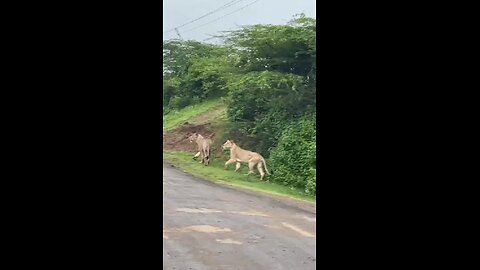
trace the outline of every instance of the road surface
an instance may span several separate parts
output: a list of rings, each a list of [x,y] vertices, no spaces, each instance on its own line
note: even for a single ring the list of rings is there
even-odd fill
[[[316,215],[287,205],[268,197],[253,194],[225,187],[195,178],[164,163],[163,168],[163,269],[194,270],[224,270],[237,269],[254,270],[261,269],[276,270],[315,269],[316,261]]]

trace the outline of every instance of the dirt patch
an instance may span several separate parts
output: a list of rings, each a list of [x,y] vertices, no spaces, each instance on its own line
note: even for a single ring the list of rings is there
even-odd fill
[[[198,209],[184,208],[177,208],[176,211],[188,213],[220,213],[223,211],[218,210],[202,208]]]
[[[268,215],[258,212],[254,211],[255,212],[251,212],[235,211],[229,211],[229,213],[237,214],[242,215],[252,216],[256,216],[269,217]]]
[[[303,230],[298,227],[291,224],[284,222],[280,223],[285,227],[286,227],[300,234],[305,237],[314,237],[316,236],[312,234]]]
[[[220,106],[209,111],[205,112],[190,119],[178,128],[169,131],[163,134],[163,149],[169,151],[185,151],[194,153],[197,152],[197,147],[195,143],[190,143],[187,139],[191,133],[196,132],[200,134],[213,140],[215,146],[212,146],[212,156],[214,156],[218,149],[218,143],[215,142],[216,137],[212,125],[212,121],[218,117],[225,112],[225,106]]]
[[[170,151],[180,151],[197,152],[197,147],[195,143],[191,143],[187,140],[188,136],[194,132],[199,133],[204,136],[209,136],[213,134],[211,125],[209,123],[197,125],[191,124],[187,122],[178,128],[163,134],[163,149]],[[214,135],[209,138],[214,139]]]
[[[231,232],[232,230],[228,228],[222,228],[209,225],[192,225],[194,226],[190,226],[181,228],[176,228],[165,230],[164,229],[164,233],[166,232],[170,233],[171,232],[195,232],[208,233]]]
[[[216,239],[217,242],[225,244],[235,244],[240,245],[243,243],[241,242],[230,239]]]

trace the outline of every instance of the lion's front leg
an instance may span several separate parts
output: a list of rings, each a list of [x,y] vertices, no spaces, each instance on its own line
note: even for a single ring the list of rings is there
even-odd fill
[[[202,164],[204,161],[204,156],[202,152],[203,151],[199,151],[195,156],[196,157],[200,157],[200,159],[199,163]]]
[[[224,169],[227,170],[228,165],[236,162],[237,161],[233,159],[229,159],[225,164]]]
[[[192,159],[196,160],[194,159],[198,158],[198,155],[199,157],[201,153],[199,152],[195,155],[194,155]]]

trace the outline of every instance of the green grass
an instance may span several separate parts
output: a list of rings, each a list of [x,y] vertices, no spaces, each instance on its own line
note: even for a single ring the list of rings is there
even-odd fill
[[[218,107],[223,106],[223,102],[219,99],[214,99],[216,100],[211,100],[203,102],[199,104],[192,105],[178,111],[175,111],[163,116],[163,132],[168,131],[173,129],[179,126],[185,122],[196,116],[209,111]]]
[[[224,168],[224,160],[220,159],[213,159],[209,166],[205,166],[192,159],[193,154],[185,152],[169,152],[163,151],[163,158],[181,169],[197,177],[216,182],[247,189],[266,193],[285,196],[309,202],[315,202],[317,198],[304,195],[302,191],[274,183],[261,181],[258,172],[254,175],[248,177],[244,175],[248,172],[248,168],[246,164],[242,164],[242,167],[239,173],[234,172],[235,166],[234,164],[230,165],[227,171]]]

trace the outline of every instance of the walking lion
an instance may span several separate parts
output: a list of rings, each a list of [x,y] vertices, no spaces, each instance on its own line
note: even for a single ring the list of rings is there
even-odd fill
[[[225,164],[225,169],[227,169],[228,165],[236,162],[236,167],[235,171],[237,172],[240,168],[241,162],[248,163],[249,169],[247,176],[255,172],[253,170],[256,165],[259,172],[261,176],[260,180],[263,180],[265,174],[263,170],[262,165],[265,169],[268,175],[270,175],[267,168],[266,163],[263,157],[259,154],[251,151],[245,150],[236,145],[233,140],[227,140],[222,146],[223,150],[230,149],[230,158]]]

